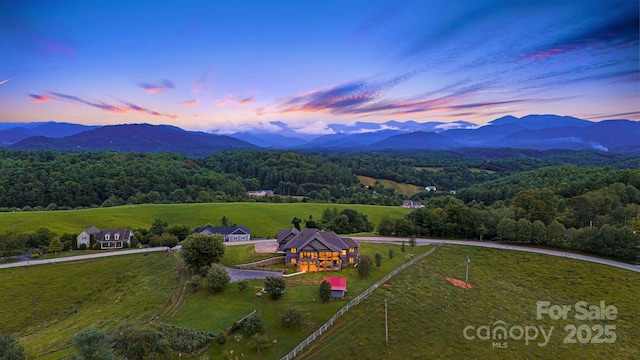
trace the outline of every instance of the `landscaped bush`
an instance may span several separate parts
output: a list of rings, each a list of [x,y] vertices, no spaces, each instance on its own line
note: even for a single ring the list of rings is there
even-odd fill
[[[35,252],[31,254],[31,259],[36,259],[40,258],[41,255],[39,253]]]
[[[217,336],[213,333],[195,329],[186,328],[168,324],[157,325],[157,329],[168,342],[170,347],[174,351],[185,353],[194,353],[208,346],[211,341]]]
[[[85,250],[87,249],[87,245],[83,243],[84,244],[80,244],[78,247],[79,250]]]

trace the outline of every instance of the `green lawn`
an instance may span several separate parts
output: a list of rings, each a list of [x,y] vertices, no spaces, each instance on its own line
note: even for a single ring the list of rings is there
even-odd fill
[[[25,348],[30,359],[59,359],[69,354],[68,343],[72,336],[79,331],[92,327],[111,330],[124,321],[148,321],[155,313],[159,313],[167,306],[176,287],[177,273],[174,261],[164,253],[150,253],[145,256],[141,254],[112,257],[100,259],[5,269],[0,270],[0,283],[2,287],[0,294],[0,334],[12,333]]]
[[[361,247],[361,253],[373,257],[378,252],[383,255],[382,267],[374,269],[367,279],[360,279],[355,268],[351,267],[338,272],[310,273],[286,278],[286,292],[279,301],[270,300],[268,296],[258,297],[254,294],[265,284],[262,280],[251,281],[248,289],[243,292],[239,291],[235,284],[231,284],[220,294],[211,294],[203,291],[190,295],[186,303],[176,316],[166,322],[186,327],[201,329],[218,333],[255,309],[265,321],[267,327],[266,334],[278,342],[262,352],[261,359],[274,359],[283,356],[330,318],[336,312],[353,298],[395,268],[406,262],[404,255],[411,253],[417,256],[431,247],[406,247],[406,253],[400,252],[400,245],[363,243]],[[348,296],[342,300],[334,300],[327,304],[322,303],[318,297],[319,285],[322,279],[328,276],[347,277]],[[237,342],[231,337],[225,346],[214,344],[205,352],[212,358],[220,358],[223,350],[232,350],[237,354],[245,353],[245,359],[256,358],[257,354],[249,348],[248,335],[241,330],[242,340]],[[290,308],[296,308],[303,314],[304,322],[300,327],[289,329],[283,327],[280,322],[281,314]],[[388,249],[393,249],[395,253],[393,260],[388,258]]]
[[[390,288],[379,290],[343,317],[337,328],[315,344],[303,359],[360,358],[421,359],[425,358],[448,359],[468,358],[491,359],[640,359],[638,344],[640,336],[640,312],[637,299],[640,292],[640,274],[603,265],[549,256],[501,250],[448,245],[440,248],[435,253],[390,280]],[[508,329],[517,326],[544,326],[547,332],[552,325],[554,330],[547,345],[541,347],[536,340],[525,345],[524,340],[507,340],[505,349],[493,348],[491,340],[467,339],[463,334],[465,327],[493,326],[496,321],[504,321]],[[575,307],[576,302],[581,301],[597,305],[602,301],[617,308],[618,315],[616,320],[577,320],[573,311],[569,313],[567,320],[536,319],[537,301],[549,301],[553,304]],[[599,344],[562,343],[568,334],[564,327],[571,324],[578,326],[615,325],[616,342]],[[447,276],[465,279],[465,261],[467,254],[471,257],[470,280],[474,288],[467,291],[452,285],[443,278]],[[385,347],[384,318],[384,300],[388,300],[389,345]],[[583,328],[582,337],[586,339],[587,330]]]
[[[60,211],[10,212],[0,214],[0,230],[33,231],[41,227],[46,227],[60,235],[64,233],[78,233],[92,225],[104,228],[124,227],[129,228],[149,228],[156,218],[166,221],[171,225],[186,225],[192,228],[209,224],[220,225],[221,217],[226,216],[231,222],[247,226],[252,232],[252,237],[274,238],[278,229],[292,227],[291,221],[294,216],[306,220],[310,215],[319,220],[324,209],[335,207],[339,209],[352,208],[367,215],[372,224],[377,224],[382,215],[386,214],[392,217],[401,217],[408,213],[408,208],[351,204],[281,203],[243,203],[172,204],[162,205],[136,205],[106,208]]]
[[[397,193],[401,193],[407,197],[411,197],[416,194],[423,190],[423,188],[417,185],[400,183],[391,180],[383,179],[378,179],[365,176],[357,176],[362,183],[369,186],[374,186],[376,182],[378,182],[387,188],[393,188]]]
[[[278,256],[278,254],[270,253],[256,253],[254,249],[254,245],[250,244],[244,245],[225,246],[225,254],[221,262],[224,266],[232,267],[239,264],[243,264],[250,263]]]

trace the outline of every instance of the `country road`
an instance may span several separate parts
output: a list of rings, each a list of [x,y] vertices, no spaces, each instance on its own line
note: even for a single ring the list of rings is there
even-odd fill
[[[556,250],[543,249],[490,242],[455,240],[427,239],[417,238],[417,245],[422,246],[432,244],[446,244],[492,248],[535,253],[597,263],[620,268],[636,272],[640,272],[640,265],[635,265],[607,259],[586,255],[578,254]],[[24,261],[7,264],[0,264],[0,269],[27,266],[82,260],[122,255],[135,254],[158,251],[167,251],[166,247],[124,250],[95,254],[74,256],[50,259]],[[354,241],[363,242],[386,243],[400,243],[409,239],[404,238],[382,237],[354,237]],[[231,246],[251,244],[257,244],[274,243],[275,239],[263,239],[238,242],[228,242],[224,245]],[[170,251],[179,251],[181,246],[176,246]]]

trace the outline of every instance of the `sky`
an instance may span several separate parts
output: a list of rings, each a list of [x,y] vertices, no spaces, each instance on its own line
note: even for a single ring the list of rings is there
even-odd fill
[[[96,125],[139,123],[170,124],[186,129],[223,133],[258,130],[277,133],[281,121],[302,133],[329,133],[328,124],[352,124],[358,121],[381,123],[389,120],[427,122],[460,120],[482,124],[505,115],[552,114],[573,116],[594,121],[625,118],[640,121],[639,2],[635,0],[365,0],[290,0],[76,1],[1,0],[0,6],[0,122],[27,122],[54,121]]]

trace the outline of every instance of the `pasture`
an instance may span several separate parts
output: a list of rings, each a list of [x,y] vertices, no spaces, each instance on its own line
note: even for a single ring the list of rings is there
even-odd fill
[[[640,310],[637,303],[637,296],[640,291],[640,274],[629,271],[592,263],[549,256],[503,250],[446,245],[430,256],[391,279],[387,288],[377,290],[362,303],[341,318],[338,326],[319,341],[299,359],[315,360],[339,357],[348,359],[363,358],[378,358],[401,359],[411,358],[448,359],[468,358],[489,359],[579,359],[639,359],[640,355],[637,340],[640,336]],[[492,329],[502,325],[497,321],[502,321],[508,330],[517,327],[537,327],[539,337],[526,343],[524,339],[492,340],[494,332],[488,340],[478,338],[478,328],[485,325]],[[580,300],[599,307],[602,301],[617,308],[616,319],[578,320],[576,305]],[[566,319],[553,320],[546,314],[537,320],[537,301],[549,301],[551,305],[572,306]],[[466,290],[453,285],[444,278],[448,276],[464,280],[466,255],[471,257],[470,270],[470,282],[474,288]],[[591,343],[598,333],[603,336],[598,339],[613,338],[600,333],[599,326],[615,326],[615,342]],[[388,303],[389,344],[385,346],[384,305],[385,299]],[[553,332],[546,344],[540,329],[541,325],[547,332],[553,327]],[[466,338],[463,332],[467,326],[473,327]],[[572,336],[570,326],[582,329]],[[520,333],[515,329],[513,333],[516,338]],[[533,338],[534,329],[528,328]]]
[[[311,215],[318,221],[321,217],[323,210],[334,208],[341,209],[350,208],[365,214],[375,226],[384,213],[393,218],[405,216],[410,210],[399,207],[347,204],[293,203],[266,203],[244,202],[237,203],[162,204],[130,205],[115,207],[58,211],[10,212],[0,214],[0,229],[22,232],[27,231],[34,231],[41,227],[46,227],[60,235],[64,233],[76,234],[93,224],[101,228],[149,228],[156,219],[167,221],[170,225],[186,225],[192,228],[208,224],[221,225],[221,217],[226,216],[230,222],[245,226],[252,231],[252,237],[274,238],[277,230],[292,227],[291,220],[295,217],[306,219]]]

